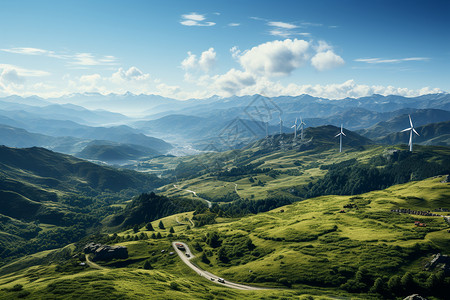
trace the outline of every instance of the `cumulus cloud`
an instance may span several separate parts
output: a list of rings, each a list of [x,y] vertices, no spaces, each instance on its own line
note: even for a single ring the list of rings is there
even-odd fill
[[[217,75],[212,78],[214,83],[213,82],[213,87],[226,92],[228,94],[235,94],[244,88],[255,84],[255,78],[250,74],[233,68],[226,73],[222,75]]]
[[[185,14],[181,16],[182,20],[179,23],[185,26],[214,26],[216,23],[208,21],[204,21],[207,19],[204,15],[193,12],[194,13]]]
[[[28,77],[37,77],[46,76],[50,75],[50,73],[46,71],[40,70],[28,69],[9,64],[0,64],[0,70],[2,70],[2,72],[6,70],[9,72],[13,69],[19,76]]]
[[[118,71],[112,74],[111,79],[116,82],[131,81],[144,81],[149,79],[151,75],[142,72],[142,71],[137,68],[133,66],[128,69],[129,70],[124,70],[123,68],[119,68]]]
[[[329,50],[325,52],[320,52],[315,55],[311,60],[311,63],[317,70],[322,71],[327,70],[338,67],[344,65],[344,60],[339,56],[335,54],[332,50]]]
[[[249,72],[267,77],[289,75],[294,70],[306,62],[308,58],[309,43],[307,41],[295,39],[287,39],[283,41],[278,40],[264,43],[244,52],[239,58],[240,63],[245,70]]]
[[[209,48],[209,49],[201,53],[200,58],[199,58],[194,54],[190,52],[188,52],[188,56],[181,62],[181,67],[186,71],[196,71],[200,69],[205,72],[209,72],[213,67],[215,65],[216,59],[216,53],[214,49],[215,48]]]

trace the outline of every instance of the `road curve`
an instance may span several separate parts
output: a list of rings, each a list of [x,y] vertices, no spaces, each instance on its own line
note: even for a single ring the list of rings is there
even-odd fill
[[[107,269],[109,268],[101,266],[90,260],[89,255],[87,254],[85,255],[86,261],[86,262],[88,265],[90,267],[94,269],[100,269],[98,270]]]
[[[227,281],[226,279],[224,283],[218,283],[219,276],[215,275],[200,268],[191,262],[190,260],[195,257],[190,250],[188,246],[184,243],[179,241],[174,241],[176,242],[172,242],[172,245],[175,250],[184,263],[198,274],[203,277],[204,277],[208,280],[217,284],[231,288],[243,290],[263,290],[264,288],[255,287],[239,284]],[[186,251],[184,252],[180,250],[176,247],[175,243],[180,243],[185,247]],[[188,258],[186,254],[190,254]]]

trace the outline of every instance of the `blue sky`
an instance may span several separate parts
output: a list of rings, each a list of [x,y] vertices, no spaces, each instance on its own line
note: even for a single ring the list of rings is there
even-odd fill
[[[450,91],[449,69],[450,65],[450,1],[336,1],[52,1],[18,1],[2,0],[0,7],[0,96],[13,95],[52,97],[81,92],[156,94],[181,99],[262,93],[270,96],[308,94],[330,98],[357,97],[374,93],[412,96],[442,91]]]

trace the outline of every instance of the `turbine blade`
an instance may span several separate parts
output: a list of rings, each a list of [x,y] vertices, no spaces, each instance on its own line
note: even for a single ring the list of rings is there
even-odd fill
[[[411,128],[413,128],[413,125],[410,114],[409,117],[409,119]]]
[[[335,136],[336,137],[337,137],[341,135],[341,133],[340,133]]]
[[[408,128],[403,130],[400,132],[404,132],[412,130],[412,128]]]
[[[410,137],[408,145],[411,145],[412,143],[412,130],[410,133]]]
[[[344,132],[342,132],[342,135],[346,136]]]
[[[416,135],[420,136],[414,128],[412,128],[412,130]]]

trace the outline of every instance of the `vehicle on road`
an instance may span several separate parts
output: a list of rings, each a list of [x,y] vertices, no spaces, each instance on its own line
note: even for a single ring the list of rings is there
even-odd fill
[[[210,279],[212,280],[210,281],[214,281],[214,278],[211,277]]]
[[[180,250],[184,251],[185,249],[184,245],[180,243],[176,243],[175,246]]]
[[[225,280],[222,278],[218,278],[217,282],[218,281],[220,283],[225,283]]]
[[[190,254],[188,253],[186,253],[186,257],[190,257]]]

